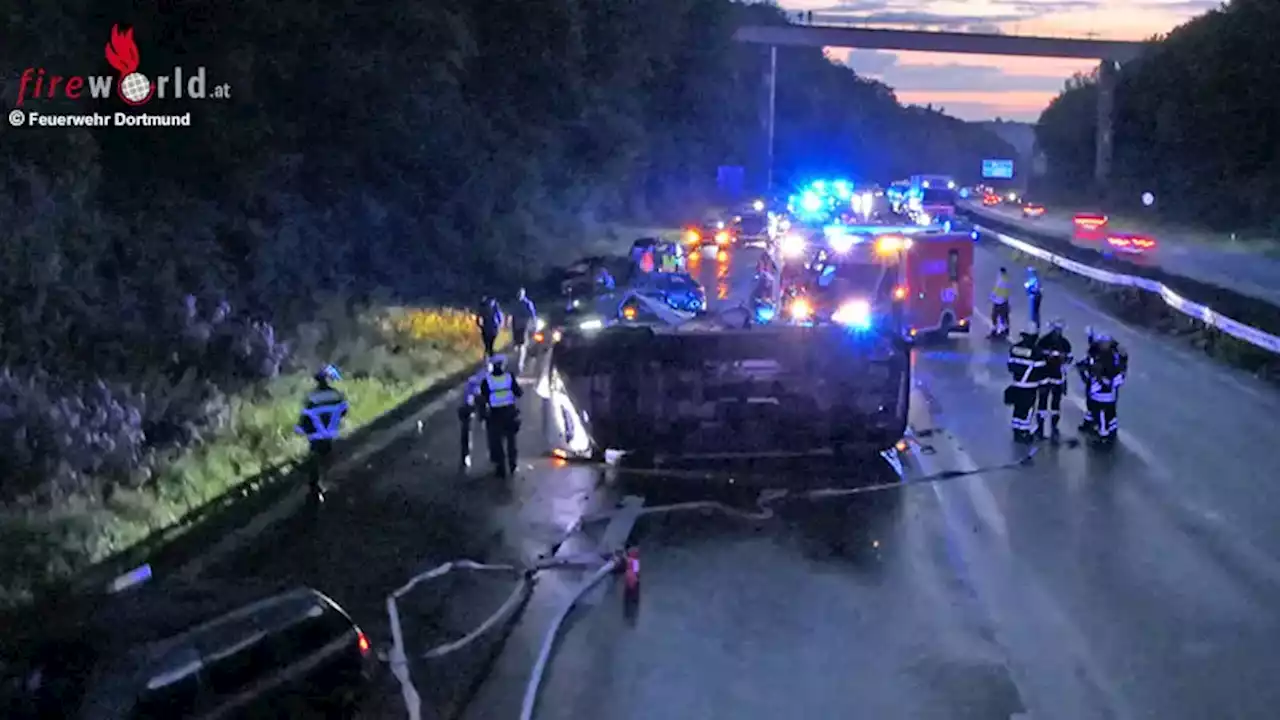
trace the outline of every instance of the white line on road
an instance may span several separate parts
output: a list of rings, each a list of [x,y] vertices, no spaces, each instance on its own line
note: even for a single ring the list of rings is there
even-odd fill
[[[990,542],[1000,531],[989,524],[990,516],[975,505],[970,506],[988,532],[980,532],[965,518],[960,506],[963,490],[954,484],[936,483],[930,484],[939,503],[949,543],[955,547],[964,565],[969,585],[989,618],[997,643],[1006,655],[1006,666],[1026,708],[1038,717],[1071,719],[1087,717],[1130,717],[1121,697],[1104,680],[1087,642],[1039,581],[1018,559],[1013,548],[1006,542]],[[954,468],[942,467],[942,456],[950,456],[962,469],[975,469],[979,466],[959,447],[948,447],[944,453],[923,454],[915,444],[910,445],[918,469],[928,475]],[[1058,651],[1045,653],[1043,644],[1047,636],[1061,642]],[[978,474],[975,482],[962,485],[966,488],[986,484],[986,478]]]

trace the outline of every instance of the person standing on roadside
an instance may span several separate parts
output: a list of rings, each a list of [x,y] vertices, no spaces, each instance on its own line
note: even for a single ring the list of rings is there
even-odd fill
[[[480,331],[486,358],[492,357],[495,351],[494,347],[500,330],[503,324],[504,316],[495,298],[485,298],[477,318],[477,326]]]
[[[1001,267],[998,272],[997,278],[991,294],[992,311],[991,316],[992,331],[990,337],[995,338],[1003,338],[1008,337],[1010,330],[1010,281],[1008,275],[1007,268]]]
[[[464,471],[472,466],[473,426],[473,420],[476,414],[482,382],[487,374],[482,370],[468,379],[461,402],[458,408],[458,416],[460,428],[460,468]]]
[[[309,442],[310,450],[306,463],[312,497],[323,501],[325,490],[325,482],[330,463],[334,442],[339,437],[342,421],[349,411],[349,405],[345,395],[331,384],[341,380],[341,375],[335,366],[327,365],[314,376],[316,385],[306,396],[295,430],[299,434],[306,436]]]
[[[1027,279],[1024,284],[1025,289],[1028,297],[1029,313],[1031,322],[1035,325],[1038,332],[1041,324],[1042,285],[1035,268],[1029,266],[1027,269]]]
[[[516,365],[518,374],[523,374],[526,360],[528,343],[533,333],[536,329],[537,318],[536,309],[532,300],[528,298],[524,288],[520,288],[517,295],[515,307],[511,315],[511,327],[513,339],[513,346],[516,350],[517,360]]]
[[[505,357],[499,354],[491,359],[490,373],[481,381],[479,396],[481,404],[481,416],[486,422],[488,443],[491,457],[494,461],[496,474],[503,479],[517,470],[517,437],[521,424],[519,400],[523,395],[523,391],[514,375],[507,370]]]

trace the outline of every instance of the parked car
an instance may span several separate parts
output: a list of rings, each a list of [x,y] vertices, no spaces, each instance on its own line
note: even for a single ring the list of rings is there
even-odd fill
[[[228,588],[141,588],[126,595],[85,600],[82,607],[42,608],[41,621],[7,628],[0,642],[0,707],[6,720],[124,720],[202,718],[354,718],[372,672],[370,641],[342,608],[317,590],[301,588],[265,595]]]

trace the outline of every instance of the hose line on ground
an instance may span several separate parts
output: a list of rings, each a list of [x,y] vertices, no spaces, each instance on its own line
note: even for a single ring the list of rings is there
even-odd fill
[[[386,658],[400,683],[411,720],[420,719],[420,698],[409,676],[409,659],[405,645],[398,601],[418,585],[458,570],[512,575],[518,581],[505,602],[480,625],[460,638],[434,647],[416,656],[421,659],[437,659],[465,648],[516,614],[531,595],[538,573],[556,569],[580,569],[600,565],[564,606],[548,629],[525,691],[521,720],[532,720],[543,680],[562,626],[581,598],[620,566],[621,557],[591,553],[565,558],[549,557],[528,568],[507,564],[487,564],[465,559],[447,562],[417,575],[388,596],[386,601],[393,644]],[[1036,453],[1035,447],[1014,462],[962,471],[946,471],[918,478],[847,488],[831,488],[796,492],[779,489],[764,490],[758,495],[755,509],[744,508],[717,501],[696,501],[641,508],[640,516],[696,511],[715,511],[745,520],[762,521],[774,517],[773,504],[791,500],[824,500],[892,490],[914,485],[931,484],[979,474],[1012,469],[1030,464]],[[632,469],[602,466],[622,474],[712,480],[723,477],[725,473],[702,473],[693,471]],[[622,510],[611,511],[582,517],[569,528],[564,539],[552,547],[556,549],[586,525],[610,520]]]
[[[879,492],[915,485],[933,484],[979,474],[1009,470],[1029,466],[1039,448],[1031,448],[1025,455],[1011,462],[963,471],[945,471],[921,477],[889,483],[882,483],[852,488],[831,488],[794,493],[784,490],[766,490],[759,493],[756,511],[746,510],[716,501],[695,501],[640,509],[640,516],[679,512],[715,510],[734,517],[752,520],[765,520],[773,517],[772,504],[785,500],[798,499],[821,500]],[[533,720],[543,679],[562,626],[583,596],[595,587],[619,566],[621,559],[614,556],[585,582],[566,603],[547,630],[525,691],[520,720]],[[572,529],[580,529],[582,525],[612,519],[620,510],[584,517]],[[636,471],[612,468],[628,474],[659,474],[652,471],[642,470]],[[696,478],[710,478],[714,475],[703,473],[692,473]],[[679,471],[659,473],[668,477],[679,477]]]

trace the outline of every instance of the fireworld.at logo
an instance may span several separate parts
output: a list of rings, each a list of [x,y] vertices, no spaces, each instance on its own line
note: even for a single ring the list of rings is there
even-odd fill
[[[125,103],[132,106],[141,106],[155,99],[206,99],[225,100],[231,98],[231,86],[225,83],[208,87],[205,66],[199,66],[192,72],[180,66],[174,66],[169,74],[157,76],[154,80],[140,71],[140,52],[134,40],[132,28],[123,31],[116,25],[111,28],[109,41],[105,47],[105,59],[118,74],[118,78],[110,75],[78,75],[66,76],[47,73],[43,67],[29,67],[24,70],[20,82],[16,107],[22,107],[27,100],[80,99],[87,93],[90,98],[100,100],[108,98],[114,93]]]

